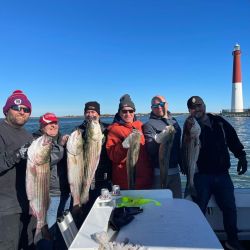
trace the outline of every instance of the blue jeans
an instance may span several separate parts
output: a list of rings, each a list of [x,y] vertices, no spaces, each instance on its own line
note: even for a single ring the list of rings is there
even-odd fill
[[[56,223],[57,218],[61,216],[65,210],[69,209],[70,205],[70,200],[71,200],[69,195],[65,196],[51,196],[50,199],[50,204],[47,213],[46,219],[48,226],[49,229],[51,229]]]
[[[51,237],[53,238],[53,241],[49,241],[44,239],[40,240],[37,245],[37,249],[40,250],[47,249],[45,250],[60,249],[67,249],[63,239],[60,231],[57,225],[57,218],[61,216],[65,210],[69,209],[70,205],[71,197],[70,195],[64,195],[60,196],[51,196],[50,198],[50,202],[49,207],[47,213],[46,219]]]
[[[233,240],[238,240],[237,231],[237,214],[234,193],[234,187],[231,179],[229,174],[222,174],[218,175],[212,174],[204,174],[196,173],[194,177],[194,181],[195,187],[197,191],[197,196],[194,201],[197,203],[204,214],[206,213],[207,206],[212,194],[214,195],[217,204],[221,211],[222,211],[224,228],[227,234],[228,239]]]

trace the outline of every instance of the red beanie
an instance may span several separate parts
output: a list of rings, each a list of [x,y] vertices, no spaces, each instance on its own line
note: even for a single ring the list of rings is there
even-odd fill
[[[31,104],[26,95],[20,90],[16,90],[11,94],[13,95],[9,96],[4,107],[3,108],[3,113],[6,115],[9,109],[14,105],[23,105],[32,110]]]
[[[46,125],[53,122],[58,122],[58,119],[54,113],[48,113],[50,112],[46,113],[42,116],[41,116],[39,120],[40,124]]]

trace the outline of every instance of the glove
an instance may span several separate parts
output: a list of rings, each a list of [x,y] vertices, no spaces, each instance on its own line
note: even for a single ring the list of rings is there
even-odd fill
[[[26,143],[22,146],[16,151],[16,155],[18,159],[27,159],[27,152],[29,147],[31,143],[29,142]]]
[[[130,214],[129,215],[124,207],[120,207],[122,208],[114,208],[110,216],[109,223],[110,227],[115,231],[119,231],[121,227],[122,227],[130,223],[134,218],[134,216]]]
[[[238,175],[240,175],[244,174],[247,170],[247,164],[246,155],[243,155],[239,157],[239,159],[237,169]]]
[[[166,125],[166,128],[160,132],[161,133],[155,135],[154,138],[156,142],[160,144],[161,143],[162,143],[167,134],[171,131],[173,126],[172,125],[168,125],[167,127]]]
[[[133,133],[131,133],[126,137],[122,143],[123,148],[128,149],[130,146],[132,140],[135,133],[140,133],[141,135],[141,132],[135,129],[131,132]]]

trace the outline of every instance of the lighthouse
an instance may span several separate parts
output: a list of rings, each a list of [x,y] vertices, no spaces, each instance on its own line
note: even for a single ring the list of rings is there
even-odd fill
[[[243,104],[242,85],[242,81],[241,66],[241,62],[240,58],[241,54],[240,46],[241,45],[237,44],[234,46],[233,57],[233,68],[232,87],[232,93],[231,108],[231,112],[243,112]]]

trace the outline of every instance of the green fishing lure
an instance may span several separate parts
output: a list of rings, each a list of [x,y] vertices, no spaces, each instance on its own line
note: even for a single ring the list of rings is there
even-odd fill
[[[136,207],[144,205],[151,203],[154,203],[155,206],[161,206],[161,203],[157,201],[152,199],[148,199],[141,197],[134,197],[128,196],[124,196],[117,200],[116,205],[118,207]]]

